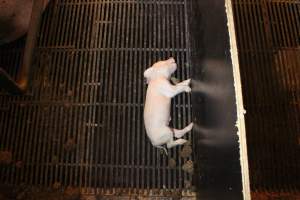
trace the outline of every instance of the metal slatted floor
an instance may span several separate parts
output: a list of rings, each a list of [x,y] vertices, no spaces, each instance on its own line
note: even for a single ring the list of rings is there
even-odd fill
[[[280,191],[287,194],[282,194],[284,199],[293,199],[293,197],[285,197],[288,193],[300,191],[300,161],[299,157],[300,153],[299,149],[300,141],[300,109],[299,105],[300,99],[300,48],[300,25],[299,21],[300,17],[300,6],[299,1],[291,0],[254,0],[250,1],[242,0],[233,0],[239,57],[244,97],[245,110],[247,110],[246,119],[247,139],[251,190],[256,191],[255,195],[259,196],[263,191],[269,194],[272,190],[277,196]],[[280,198],[271,195],[267,198]]]
[[[169,151],[170,157],[176,159],[176,168],[168,167],[168,158],[152,147],[145,134],[142,117],[146,86],[142,72],[155,61],[174,56],[179,66],[175,76],[181,80],[189,78],[190,69],[187,22],[187,10],[185,0],[148,0],[140,1],[128,0],[124,1],[110,0],[52,0],[43,17],[36,56],[36,65],[31,88],[25,96],[11,96],[1,92],[0,97],[0,150],[12,152],[12,164],[0,167],[0,183],[26,184],[49,186],[56,182],[67,185],[89,188],[157,188],[182,189],[192,181],[192,175],[182,170],[182,165],[193,157],[182,158],[178,155],[181,147]],[[172,126],[182,128],[191,122],[191,102],[189,94],[182,94],[175,98],[172,105]],[[13,75],[21,53],[21,48],[15,47],[10,49],[5,46],[0,49],[0,64],[4,66],[14,66],[7,69]],[[192,140],[190,133],[187,139]]]

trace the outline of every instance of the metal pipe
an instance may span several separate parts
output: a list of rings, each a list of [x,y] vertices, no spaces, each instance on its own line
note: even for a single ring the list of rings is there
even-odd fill
[[[7,73],[2,69],[0,67],[0,86],[7,90],[9,93],[16,94],[21,94],[25,93],[27,89],[30,82],[30,78],[34,56],[34,52],[36,44],[39,28],[44,6],[44,0],[34,0],[32,10],[30,22],[24,51],[24,55],[21,66],[18,72],[16,80],[15,80]]]

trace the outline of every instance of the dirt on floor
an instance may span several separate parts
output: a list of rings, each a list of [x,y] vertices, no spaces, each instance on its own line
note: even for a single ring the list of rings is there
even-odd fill
[[[0,200],[80,200],[81,195],[80,192],[79,188],[69,186],[63,191],[60,183],[54,183],[53,188],[43,188],[31,186],[10,186],[4,185],[0,186]]]
[[[192,147],[189,145],[184,145],[184,146],[180,152],[181,153],[179,153],[182,158],[187,158],[191,156],[192,152]]]
[[[80,190],[80,189],[75,187],[68,186],[64,192],[64,200],[80,200],[80,195],[81,197]]]
[[[183,164],[182,169],[184,171],[188,173],[193,174],[194,172],[194,170],[193,161],[189,160]]]
[[[12,160],[12,152],[8,151],[0,151],[0,165],[7,165],[11,164]]]
[[[69,138],[64,145],[64,149],[68,152],[74,151],[76,147],[76,143],[74,139],[73,138]]]
[[[176,163],[175,159],[171,158],[170,158],[168,162],[168,166],[172,169],[176,168]]]

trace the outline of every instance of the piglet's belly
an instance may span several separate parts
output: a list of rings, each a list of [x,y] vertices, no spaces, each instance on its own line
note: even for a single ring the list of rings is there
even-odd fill
[[[170,98],[161,95],[156,93],[156,92],[147,91],[147,93],[144,111],[144,117],[145,127],[148,134],[152,134],[153,131],[160,128],[167,126],[168,126],[169,122],[170,114],[170,110],[171,102]]]

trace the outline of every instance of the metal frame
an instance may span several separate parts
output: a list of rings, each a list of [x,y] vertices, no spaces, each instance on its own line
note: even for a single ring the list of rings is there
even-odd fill
[[[10,93],[15,94],[21,94],[25,93],[28,87],[30,80],[30,76],[34,57],[33,53],[35,48],[39,29],[41,18],[42,17],[44,1],[42,0],[34,0],[33,5],[31,17],[29,26],[29,30],[27,35],[25,47],[24,51],[24,55],[21,66],[17,74],[16,80],[13,79],[6,71],[1,68],[0,69],[0,87],[4,88],[6,90]]]

